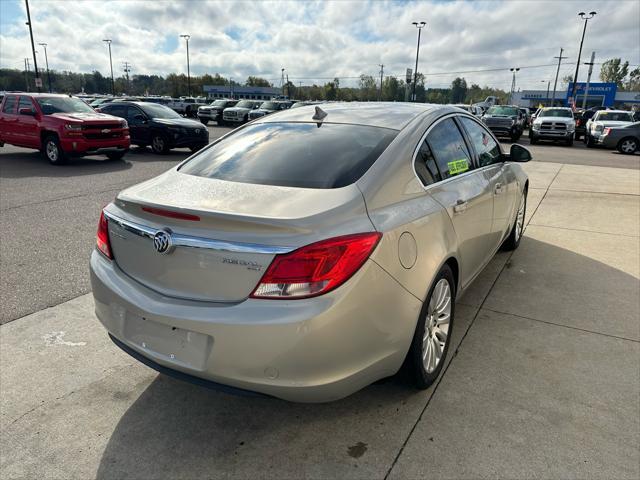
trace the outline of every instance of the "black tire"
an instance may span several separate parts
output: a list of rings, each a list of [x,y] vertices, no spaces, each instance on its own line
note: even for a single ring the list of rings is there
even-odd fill
[[[107,158],[110,160],[115,161],[120,160],[123,158],[126,153],[126,151],[121,151],[123,152],[110,152],[106,154]]]
[[[565,145],[568,146],[572,146],[574,141],[574,140],[573,136],[571,137],[565,141]]]
[[[448,265],[444,265],[438,273],[434,280],[421,310],[410,349],[408,353],[406,363],[416,387],[420,389],[425,389],[434,383],[441,371],[446,361],[448,350],[451,342],[455,313],[455,308],[456,286],[453,273],[451,269]],[[435,290],[441,280],[446,280],[449,286],[450,298],[450,314],[444,347],[441,347],[441,356],[434,369],[430,373],[427,369],[423,360],[423,339],[429,327],[428,322],[431,324],[430,305]]]
[[[585,138],[585,143],[588,148],[591,148],[595,146],[595,143],[592,136],[588,135],[586,135]]]
[[[192,117],[192,110],[190,106],[187,106],[186,110],[185,111],[185,116],[189,118],[190,117]]]
[[[203,118],[199,118],[202,124],[204,125],[208,125],[209,121],[208,119]]]
[[[168,153],[170,149],[166,136],[160,133],[155,133],[152,137],[152,141],[151,146],[154,153],[161,155]]]
[[[535,135],[531,135],[530,138],[530,144],[532,145],[536,145],[538,142],[538,140],[536,136]]]
[[[522,221],[520,225],[520,229],[518,229],[518,221],[520,217],[520,204],[518,204],[518,209],[514,223],[508,237],[505,240],[502,245],[502,250],[513,250],[517,249],[520,243],[525,226],[527,199],[528,190],[526,188],[523,192],[521,199],[523,200]]]
[[[620,140],[616,148],[620,153],[625,154],[632,154],[640,150],[640,142],[638,138],[632,137],[627,137]]]
[[[57,135],[51,134],[46,136],[43,142],[42,150],[43,154],[50,164],[55,165],[61,165],[67,162],[67,157],[65,153],[62,149]]]

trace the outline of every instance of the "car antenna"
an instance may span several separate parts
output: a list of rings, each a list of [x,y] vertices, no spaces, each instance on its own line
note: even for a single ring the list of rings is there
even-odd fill
[[[317,123],[318,129],[322,124],[323,120],[327,117],[328,113],[324,111],[318,106],[315,107],[315,112],[312,118],[313,121],[314,119]]]

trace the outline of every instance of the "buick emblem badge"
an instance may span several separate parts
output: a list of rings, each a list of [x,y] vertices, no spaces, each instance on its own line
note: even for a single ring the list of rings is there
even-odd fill
[[[195,133],[198,134],[199,134],[200,130],[201,129],[195,129]]]
[[[160,230],[154,235],[153,240],[153,244],[155,249],[157,253],[163,254],[167,254],[171,252],[173,245],[172,243],[171,232],[167,230]]]

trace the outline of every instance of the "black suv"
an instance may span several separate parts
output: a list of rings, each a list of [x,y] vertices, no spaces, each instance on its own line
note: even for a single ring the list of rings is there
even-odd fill
[[[575,127],[575,140],[579,140],[583,136],[586,134],[586,125],[589,120],[594,116],[597,111],[604,110],[608,107],[601,107],[599,106],[590,108],[584,111],[580,114],[575,117],[576,126]]]
[[[168,107],[150,102],[111,102],[99,108],[100,112],[105,113],[126,119],[128,123],[131,137],[131,144],[142,146],[150,145],[155,154],[164,154],[173,148],[187,147],[194,152],[209,144],[209,132],[200,122],[184,118]]]
[[[238,100],[226,99],[219,99],[208,105],[199,107],[198,110],[197,115],[202,124],[207,125],[209,121],[215,121],[220,124],[222,123],[222,113],[224,109],[235,106],[238,102]]]

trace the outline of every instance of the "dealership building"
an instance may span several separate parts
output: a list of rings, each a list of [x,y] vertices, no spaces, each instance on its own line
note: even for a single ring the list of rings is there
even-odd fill
[[[587,107],[598,106],[611,107],[636,110],[640,109],[640,92],[626,92],[618,91],[616,83],[590,83],[587,91],[586,86],[586,82],[578,82],[576,86],[576,103],[577,107],[581,107],[586,93],[587,103]],[[513,103],[523,107],[537,107],[541,105],[551,105],[553,92],[545,90],[525,90],[513,93]],[[573,85],[571,82],[566,91],[556,91],[555,104],[558,105],[568,106],[570,102],[571,92]]]
[[[259,100],[270,100],[281,95],[281,90],[276,88],[268,87],[241,86],[219,85],[204,85],[203,90],[209,99],[227,98]]]

